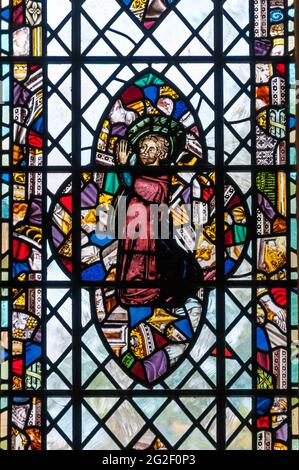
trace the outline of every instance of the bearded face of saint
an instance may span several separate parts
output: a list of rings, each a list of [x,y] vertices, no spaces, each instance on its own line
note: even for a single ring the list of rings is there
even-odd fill
[[[169,145],[168,141],[164,138],[158,135],[150,135],[139,141],[139,157],[140,161],[143,165],[150,166],[159,166],[161,161],[162,160],[166,160],[168,153]]]

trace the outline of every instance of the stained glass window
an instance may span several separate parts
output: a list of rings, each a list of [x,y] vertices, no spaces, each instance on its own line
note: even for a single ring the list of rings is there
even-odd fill
[[[1,153],[0,157],[1,191],[0,229],[1,261],[1,373],[0,448],[4,450],[298,450],[298,340],[296,182],[296,71],[294,57],[294,0],[94,0],[68,1],[1,0]],[[153,236],[153,206],[158,207],[158,236]]]

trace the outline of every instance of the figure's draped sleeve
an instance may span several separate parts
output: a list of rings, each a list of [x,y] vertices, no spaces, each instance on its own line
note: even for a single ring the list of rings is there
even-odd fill
[[[161,204],[166,202],[167,194],[167,177],[158,177],[142,176],[136,178],[134,185],[134,192],[141,198],[145,201],[152,203]]]

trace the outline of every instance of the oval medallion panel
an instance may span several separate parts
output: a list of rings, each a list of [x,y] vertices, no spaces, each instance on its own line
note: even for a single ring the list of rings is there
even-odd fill
[[[217,175],[208,162],[204,134],[195,112],[175,87],[156,74],[149,72],[136,77],[134,81],[123,88],[101,120],[93,151],[93,167],[85,167],[81,177],[82,266],[82,280],[85,286],[89,284],[91,309],[101,339],[126,373],[145,386],[152,386],[165,378],[179,365],[198,336],[207,310],[209,293],[207,282],[216,280],[216,189]],[[247,249],[249,212],[244,197],[235,183],[227,176],[224,189],[225,257],[225,273],[228,277],[235,271]],[[52,234],[51,247],[62,269],[69,275],[72,269],[71,256],[72,230],[71,217],[71,183],[67,181],[52,204]],[[160,207],[157,218],[153,217],[153,207]],[[152,229],[158,220],[159,231]]]

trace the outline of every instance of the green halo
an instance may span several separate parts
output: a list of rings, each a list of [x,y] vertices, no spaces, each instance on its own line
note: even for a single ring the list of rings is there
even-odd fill
[[[139,140],[147,135],[153,134],[157,134],[165,137],[169,142],[169,157],[172,157],[174,154],[176,146],[180,138],[184,133],[183,129],[179,123],[170,118],[162,116],[151,116],[143,119],[132,125],[128,133],[128,139],[131,144],[135,146]]]

